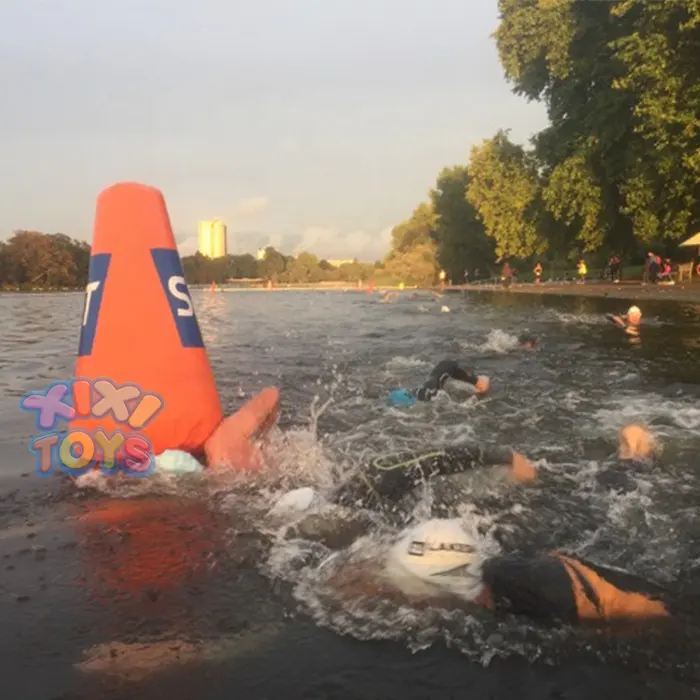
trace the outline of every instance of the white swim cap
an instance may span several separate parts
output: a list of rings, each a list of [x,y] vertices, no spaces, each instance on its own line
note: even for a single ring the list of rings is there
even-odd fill
[[[287,514],[299,513],[307,511],[320,505],[323,501],[321,495],[314,489],[310,487],[302,487],[290,491],[281,496],[270,510],[268,515],[279,516]]]
[[[466,532],[460,519],[433,519],[408,530],[391,549],[387,562],[394,568],[409,574],[425,583],[472,601],[482,591],[481,568],[482,558],[479,552],[478,541]]]
[[[181,474],[202,472],[204,469],[203,465],[189,453],[179,450],[166,450],[155,458],[155,466],[156,470],[164,473],[180,475]]]
[[[640,316],[641,318],[642,313],[640,309],[635,304],[628,309],[628,315],[631,316]]]

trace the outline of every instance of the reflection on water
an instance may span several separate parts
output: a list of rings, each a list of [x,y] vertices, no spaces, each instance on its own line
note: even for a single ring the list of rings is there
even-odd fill
[[[240,395],[274,383],[282,389],[282,432],[275,437],[276,470],[262,483],[234,485],[191,480],[122,486],[95,481],[91,489],[28,477],[15,484],[8,476],[32,470],[15,449],[33,430],[32,421],[18,414],[18,396],[72,374],[82,295],[0,296],[0,315],[5,331],[0,339],[0,411],[7,448],[0,470],[9,486],[1,496],[3,575],[0,609],[6,632],[0,651],[14,697],[58,697],[63,690],[81,688],[86,696],[127,683],[123,697],[279,697],[270,688],[289,697],[427,697],[468,683],[475,698],[493,695],[492,674],[478,669],[503,657],[564,665],[558,679],[536,666],[524,674],[516,662],[506,670],[525,697],[564,696],[580,686],[581,664],[598,664],[585,688],[610,688],[628,667],[660,669],[643,683],[682,698],[697,670],[698,626],[692,619],[673,638],[609,639],[603,634],[541,629],[507,620],[478,619],[438,610],[418,612],[367,605],[348,610],[324,590],[316,565],[327,553],[319,543],[280,541],[262,515],[279,491],[308,483],[324,489],[343,470],[356,468],[381,451],[456,443],[475,438],[511,444],[537,460],[544,476],[536,487],[517,490],[486,474],[464,485],[466,516],[500,532],[501,547],[563,548],[666,584],[690,579],[700,563],[700,473],[696,468],[700,436],[700,306],[645,302],[641,341],[635,348],[603,315],[624,312],[628,304],[611,299],[490,294],[448,297],[451,314],[440,314],[440,303],[381,304],[361,293],[211,293],[194,294],[197,312],[227,412],[240,405]],[[663,469],[637,475],[634,491],[622,497],[595,485],[600,463],[614,451],[617,429],[632,420],[648,423],[664,442]],[[391,386],[418,386],[438,360],[460,358],[492,378],[492,392],[486,399],[449,393],[411,410],[388,409],[381,398]],[[526,330],[539,336],[536,352],[519,349],[516,336]],[[386,687],[386,663],[393,664],[403,679]],[[354,638],[397,641],[387,648],[353,642]],[[426,649],[421,657],[404,656],[405,647]],[[624,675],[625,689],[633,694],[634,677]],[[430,676],[431,663],[445,671]],[[447,653],[444,640],[460,653]],[[366,546],[381,546],[379,535]]]

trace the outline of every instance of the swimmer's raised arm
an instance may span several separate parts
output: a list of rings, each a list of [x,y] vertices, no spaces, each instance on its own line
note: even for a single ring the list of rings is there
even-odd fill
[[[462,367],[458,362],[450,360],[443,360],[437,364],[432,371],[428,379],[415,393],[416,399],[420,401],[429,401],[443,388],[447,380],[451,379],[468,383],[474,386],[478,393],[483,393],[487,391],[489,387],[489,382],[487,377],[477,375],[472,369]]]
[[[536,477],[535,468],[527,458],[508,447],[493,445],[478,445],[441,448],[423,453],[409,452],[397,453],[375,459],[368,467],[358,473],[342,487],[338,495],[339,502],[345,504],[366,503],[373,500],[384,500],[397,502],[417,486],[435,476],[458,474],[483,466],[509,466],[514,479],[521,482],[530,481]]]
[[[419,388],[414,390],[402,389],[393,390],[387,398],[389,404],[395,406],[408,407],[419,401],[431,401],[444,386],[448,379],[459,381],[473,385],[477,393],[482,394],[488,392],[490,383],[488,377],[476,374],[473,370],[461,366],[454,360],[443,360],[434,367],[425,383]]]

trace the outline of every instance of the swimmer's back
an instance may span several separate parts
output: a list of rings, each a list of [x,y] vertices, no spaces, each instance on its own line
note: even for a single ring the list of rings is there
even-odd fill
[[[418,486],[435,476],[457,474],[482,465],[511,465],[513,458],[513,450],[507,447],[473,444],[465,446],[441,448],[421,453],[406,451],[377,458],[345,484],[338,495],[338,502],[342,505],[352,505],[373,508],[384,503],[396,503]]]

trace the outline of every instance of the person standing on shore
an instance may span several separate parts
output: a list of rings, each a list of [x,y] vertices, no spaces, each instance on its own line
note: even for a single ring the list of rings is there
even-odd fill
[[[583,258],[580,258],[577,265],[577,269],[579,277],[579,282],[584,283],[586,279],[587,273],[587,266]]]
[[[656,283],[659,270],[660,258],[653,252],[649,250],[645,264],[643,278],[643,284],[652,283]]]
[[[617,255],[613,255],[609,258],[608,265],[608,271],[609,277],[611,282],[615,283],[619,283],[621,276],[621,258]]]
[[[509,287],[512,281],[513,272],[508,262],[506,262],[503,267],[502,274],[502,280],[505,287]]]
[[[535,284],[540,284],[542,271],[543,270],[542,266],[539,262],[535,265],[534,272],[535,280]]]

